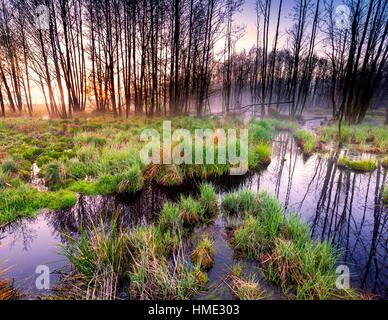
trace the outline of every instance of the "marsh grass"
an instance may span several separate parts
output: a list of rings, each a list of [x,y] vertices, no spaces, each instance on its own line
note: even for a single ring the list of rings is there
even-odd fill
[[[180,215],[180,211],[178,205],[175,204],[170,202],[165,202],[160,215],[159,220],[159,226],[163,232],[170,230],[175,233],[179,231],[182,227],[182,220]]]
[[[346,293],[339,293],[335,286],[335,266],[339,253],[327,242],[311,240],[309,226],[294,213],[286,219],[282,206],[277,199],[266,193],[261,193],[254,196],[258,199],[258,209],[246,213],[231,239],[231,243],[239,256],[259,261],[264,270],[264,274],[269,281],[280,286],[283,293],[288,297],[299,299],[334,299],[336,295]]]
[[[356,160],[352,160],[346,157],[340,157],[337,161],[337,166],[340,168],[347,168],[354,171],[359,172],[372,172],[376,170],[377,168],[377,164],[375,159]]]
[[[384,169],[388,169],[388,156],[387,156],[382,160],[381,164]]]
[[[364,152],[383,153],[388,151],[388,132],[387,127],[383,125],[379,126],[373,126],[368,124],[360,125],[343,125],[341,128],[341,136],[339,135],[338,128],[338,124],[319,128],[318,134],[321,142],[339,142],[347,144],[352,148]]]
[[[388,204],[388,186],[385,186],[383,193],[383,201]]]
[[[0,223],[3,223],[13,221],[20,217],[28,217],[35,216],[39,210],[44,209],[58,210],[70,208],[76,204],[77,196],[72,191],[62,190],[55,192],[40,192],[26,184],[22,183],[21,184],[12,188],[0,189],[0,197],[2,200],[0,203]]]
[[[130,281],[130,286],[129,291],[131,299],[149,300],[160,299],[188,299],[197,293],[202,284],[194,273],[189,270],[183,259],[182,249],[180,248],[174,253],[169,262],[166,257],[166,251],[165,242],[160,240],[162,235],[157,227],[151,226],[146,227],[139,227],[130,232],[129,237],[129,251],[131,258],[131,266],[129,271]]]
[[[202,183],[199,187],[199,198],[198,200],[202,210],[203,214],[203,215],[206,219],[210,219],[215,217],[216,216],[218,212],[217,197],[215,189],[213,185],[209,183]]]
[[[302,150],[304,155],[309,156],[313,153],[317,146],[317,140],[315,136],[312,132],[306,131],[307,130],[298,129],[293,132],[293,134],[299,146]]]
[[[194,200],[191,196],[186,197],[182,195],[179,201],[180,215],[180,216],[185,226],[190,227],[194,226],[201,221],[202,217],[202,212],[201,207],[199,202]]]
[[[240,264],[233,265],[232,271],[227,276],[224,280],[226,284],[230,289],[234,297],[239,300],[261,300],[266,298],[265,291],[260,287],[260,283],[255,276],[244,277],[242,268]]]
[[[214,262],[214,260],[215,250],[212,242],[208,236],[207,236],[199,242],[191,255],[191,260],[195,265],[200,267],[201,270],[208,270],[213,266]]]
[[[90,230],[81,230],[80,239],[67,235],[67,245],[61,245],[62,253],[69,261],[73,265],[77,272],[83,276],[83,280],[79,287],[84,290],[86,299],[99,299],[107,300],[116,299],[120,279],[124,277],[129,265],[129,257],[126,253],[128,242],[127,234],[118,229],[117,224],[117,217],[114,217],[108,231],[101,218],[99,225],[93,224]]]
[[[251,191],[247,189],[244,189],[237,192],[230,193],[224,196],[221,205],[222,210],[225,216],[242,216],[246,213],[256,213],[259,206],[260,199]]]

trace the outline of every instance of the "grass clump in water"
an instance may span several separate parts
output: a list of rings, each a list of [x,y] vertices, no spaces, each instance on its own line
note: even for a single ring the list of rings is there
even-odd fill
[[[165,253],[164,243],[160,239],[161,233],[153,226],[136,228],[129,234],[129,246],[132,263],[129,271],[130,279],[130,286],[129,291],[131,299],[149,300],[160,299],[167,300],[178,299],[187,299],[196,294],[201,286],[197,278],[180,259],[176,256],[172,259],[172,263],[168,263]]]
[[[317,144],[316,138],[314,134],[308,131],[300,129],[293,131],[293,134],[299,146],[302,150],[304,155],[309,156],[311,155],[316,148]]]
[[[261,193],[256,196],[260,199],[258,210],[253,214],[246,214],[240,225],[234,232],[231,242],[237,252],[244,257],[255,260],[259,260],[268,280],[279,285],[285,295],[299,299],[327,299],[334,298],[340,294],[336,288],[335,283],[337,275],[335,273],[335,264],[338,257],[337,253],[329,243],[311,240],[308,225],[300,220],[296,214],[291,215],[288,219],[285,218],[282,207],[278,200],[266,193]]]
[[[182,219],[181,219],[179,207],[177,205],[170,202],[166,202],[163,207],[159,219],[159,225],[162,231],[165,232],[169,230],[173,231],[171,232],[176,232],[180,230],[182,225]]]
[[[120,279],[124,278],[129,265],[129,255],[127,254],[128,238],[125,232],[118,229],[117,224],[117,218],[114,218],[108,231],[102,220],[98,225],[93,225],[91,230],[82,230],[81,234],[79,239],[68,236],[67,244],[61,247],[63,255],[70,261],[77,271],[82,277],[82,281],[79,285],[79,289],[84,292],[84,298],[88,299],[109,300],[117,298],[118,287]]]
[[[198,199],[200,206],[201,206],[204,217],[209,219],[214,217],[216,216],[218,211],[217,202],[217,197],[214,186],[208,183],[204,183],[200,185],[199,190],[200,190],[199,201]]]
[[[194,264],[198,266],[203,270],[208,270],[213,266],[214,262],[214,257],[215,251],[213,245],[211,241],[208,237],[206,237],[200,241],[197,245],[191,256],[191,260]]]
[[[191,227],[195,225],[201,221],[202,217],[202,212],[201,207],[198,201],[196,201],[190,196],[187,197],[181,196],[179,203],[180,213],[180,217],[182,220],[185,226]]]
[[[252,276],[247,279],[244,279],[240,276],[233,274],[228,277],[228,284],[234,296],[239,300],[261,300],[265,298],[265,293],[260,287],[259,283],[256,278]]]
[[[58,189],[58,188],[66,183],[66,177],[67,177],[65,165],[62,162],[56,160],[49,162],[44,168],[44,178],[47,185],[52,189]]]
[[[228,216],[236,216],[243,215],[246,213],[255,213],[258,207],[259,198],[251,191],[247,189],[244,189],[240,191],[227,194],[223,199],[221,205],[223,213]]]
[[[341,168],[348,168],[351,170],[359,172],[371,172],[375,171],[377,167],[376,160],[372,159],[366,160],[351,160],[346,157],[340,157],[337,162],[337,166]]]
[[[386,203],[388,203],[388,186],[385,186],[383,194],[383,201]]]

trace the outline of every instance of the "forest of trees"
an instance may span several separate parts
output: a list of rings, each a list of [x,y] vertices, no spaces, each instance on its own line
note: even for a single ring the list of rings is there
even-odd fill
[[[278,109],[280,101],[290,101],[288,113],[292,117],[299,115],[308,107],[330,107],[334,118],[343,119],[348,123],[361,123],[370,107],[387,107],[388,77],[388,0],[344,0],[350,11],[349,20],[343,25],[339,24],[334,0],[293,0],[292,12],[285,12],[284,5],[287,0],[256,0],[257,30],[256,44],[249,50],[236,50],[237,44],[246,30],[235,22],[235,15],[243,9],[244,0],[0,0],[0,115],[4,116],[24,112],[33,115],[34,95],[40,95],[50,117],[67,118],[90,107],[99,112],[111,112],[116,116],[128,116],[132,114],[161,115],[195,112],[199,116],[209,109],[209,96],[218,94],[222,99],[223,111],[229,111],[242,106],[242,97],[248,94],[252,104],[271,104]],[[48,20],[45,26],[36,26],[43,9],[48,8]],[[287,15],[291,22],[284,31],[281,22]]]

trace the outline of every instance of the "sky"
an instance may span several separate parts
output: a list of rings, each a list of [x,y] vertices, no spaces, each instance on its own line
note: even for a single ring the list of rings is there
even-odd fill
[[[237,12],[234,22],[240,25],[246,25],[245,34],[236,45],[236,51],[248,50],[256,44],[256,23],[257,25],[256,16],[256,0],[246,0],[239,14]],[[286,40],[286,31],[292,24],[291,14],[296,1],[294,0],[283,0],[283,3],[281,17],[279,31],[279,40],[280,46],[284,45]],[[276,31],[277,17],[280,0],[272,0],[270,26],[270,48],[272,45],[272,41]],[[345,0],[334,0],[334,5],[337,6],[343,4]],[[321,14],[323,9],[321,0]]]

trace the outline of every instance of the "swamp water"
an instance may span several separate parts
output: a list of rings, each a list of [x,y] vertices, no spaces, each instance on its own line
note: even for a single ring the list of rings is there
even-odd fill
[[[381,196],[382,186],[388,182],[387,173],[380,168],[373,173],[361,174],[337,168],[334,156],[312,156],[306,160],[298,149],[293,138],[287,133],[279,133],[274,139],[272,149],[272,161],[268,168],[261,173],[234,178],[226,177],[215,182],[220,199],[225,192],[246,188],[258,191],[267,191],[277,196],[284,205],[287,213],[296,212],[310,225],[313,238],[332,241],[341,253],[341,258],[338,264],[344,264],[349,267],[351,275],[350,282],[352,286],[387,297],[388,275],[388,208],[382,205]],[[80,196],[76,206],[71,209],[56,213],[44,212],[34,219],[22,219],[0,229],[0,261],[5,261],[5,267],[11,267],[6,276],[14,279],[15,287],[21,289],[26,298],[34,298],[51,292],[38,291],[35,286],[36,275],[35,270],[38,265],[47,265],[52,273],[50,286],[55,286],[60,277],[60,271],[69,264],[64,257],[58,254],[58,244],[67,242],[64,234],[78,235],[81,227],[99,223],[100,219],[108,225],[115,213],[119,213],[118,224],[127,227],[155,221],[165,200],[177,200],[182,193],[195,193],[195,187],[181,188],[162,188],[149,183],[141,192],[133,196],[93,197]],[[223,280],[234,264],[239,262],[233,255],[233,250],[228,244],[224,220],[220,215],[212,225],[200,227],[193,234],[187,245],[187,252],[206,234],[210,235],[214,242],[215,252],[215,266],[208,272],[209,280],[206,289],[197,296],[198,299],[232,299],[231,292]],[[257,263],[242,261],[245,273],[255,275],[257,279],[262,279]],[[278,290],[270,286],[263,281],[259,281],[272,298],[279,298]]]

